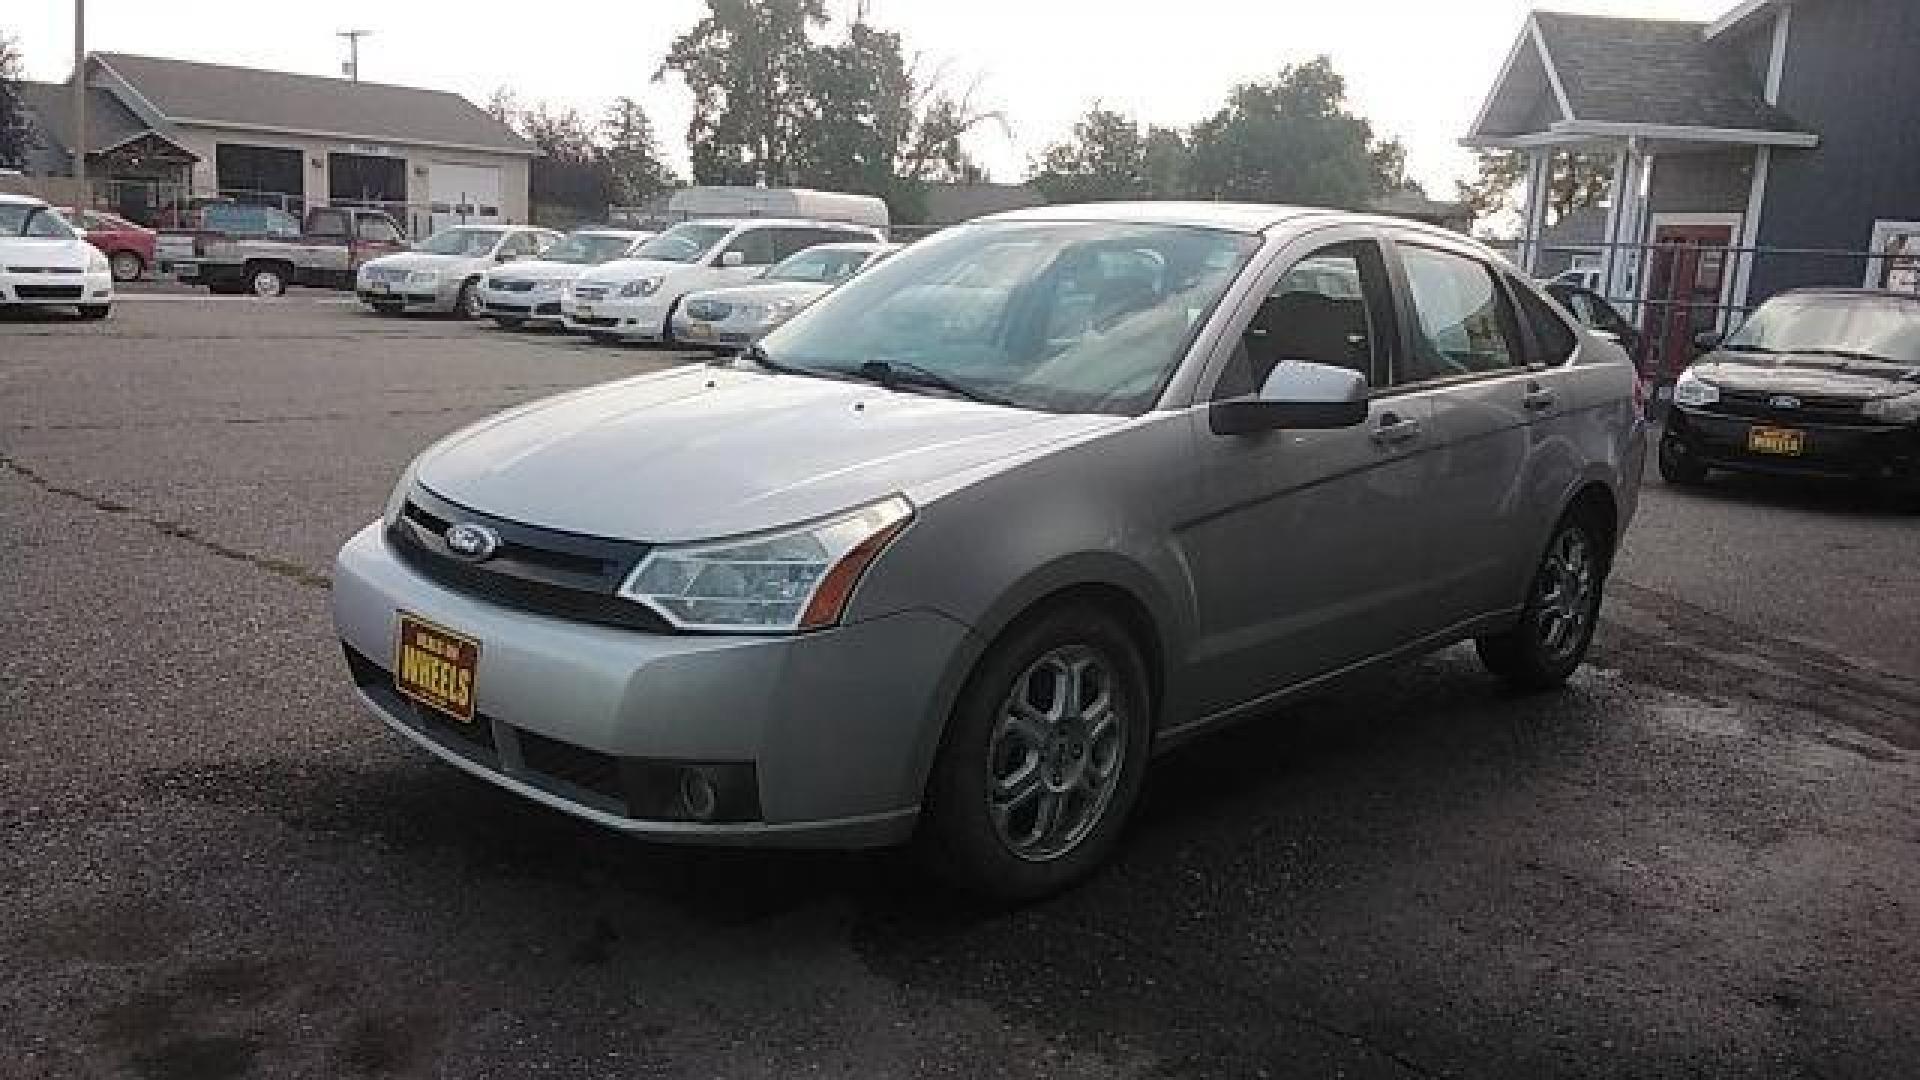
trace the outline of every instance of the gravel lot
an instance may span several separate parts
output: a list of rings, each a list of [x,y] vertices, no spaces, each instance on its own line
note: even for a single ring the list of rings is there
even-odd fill
[[[1684,494],[1650,479],[1591,664],[1562,695],[1509,697],[1459,648],[1200,743],[1163,763],[1121,862],[1072,895],[1014,912],[979,910],[928,885],[900,858],[661,849],[634,843],[512,798],[408,749],[354,704],[326,614],[325,578],[334,547],[374,514],[406,458],[440,432],[512,403],[684,359],[434,319],[378,319],[328,293],[264,300],[127,294],[106,324],[0,317],[0,1029],[0,1075],[28,1077],[574,1077],[1907,1075],[1920,1054],[1920,522],[1873,509],[1844,491],[1736,483]]]

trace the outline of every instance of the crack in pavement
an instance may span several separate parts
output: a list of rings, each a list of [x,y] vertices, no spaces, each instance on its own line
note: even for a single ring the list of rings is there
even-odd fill
[[[44,492],[76,501],[101,513],[126,518],[144,525],[164,536],[184,541],[222,558],[246,564],[307,587],[324,590],[330,587],[330,577],[286,560],[246,551],[204,536],[190,527],[172,520],[147,514],[127,505],[92,495],[78,489],[59,484],[9,455],[0,452],[0,470],[11,473]]]

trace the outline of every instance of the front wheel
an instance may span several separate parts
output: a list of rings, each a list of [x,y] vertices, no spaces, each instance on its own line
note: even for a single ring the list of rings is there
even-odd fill
[[[961,887],[999,900],[1036,899],[1067,887],[1095,870],[1114,849],[1145,775],[1152,717],[1146,670],[1138,647],[1121,626],[1096,608],[1077,606],[1054,609],[1015,627],[985,653],[957,704],[930,779],[918,845],[935,871]]]
[[[287,275],[282,268],[270,265],[264,265],[251,268],[247,274],[247,288],[255,297],[272,298],[283,296],[287,289]]]
[[[454,311],[459,318],[470,320],[478,319],[484,315],[484,304],[474,279],[463,283],[456,300]]]
[[[139,279],[145,270],[145,263],[140,255],[132,251],[122,250],[111,255],[109,261],[111,276],[115,282],[130,282]]]
[[[1596,626],[1606,571],[1604,542],[1596,529],[1580,515],[1570,514],[1559,523],[1535,574],[1517,624],[1510,632],[1478,638],[1475,646],[1485,668],[1510,684],[1522,690],[1545,690],[1561,686],[1583,660]]]
[[[505,330],[519,330],[524,324],[524,320],[518,317],[495,315],[493,319],[499,327]]]
[[[1658,453],[1658,468],[1663,481],[1676,486],[1696,486],[1705,482],[1708,474],[1708,468],[1689,453],[1682,444],[1675,440],[1663,438],[1660,443]]]

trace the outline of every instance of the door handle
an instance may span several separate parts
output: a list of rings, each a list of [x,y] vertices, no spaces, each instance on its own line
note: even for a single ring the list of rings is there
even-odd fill
[[[1418,436],[1422,426],[1418,420],[1404,419],[1392,413],[1387,413],[1382,418],[1380,423],[1371,434],[1372,441],[1381,446],[1392,446],[1404,443]]]
[[[1552,390],[1542,387],[1536,383],[1530,384],[1522,400],[1523,407],[1535,411],[1543,411],[1552,407],[1555,402],[1555,396]]]

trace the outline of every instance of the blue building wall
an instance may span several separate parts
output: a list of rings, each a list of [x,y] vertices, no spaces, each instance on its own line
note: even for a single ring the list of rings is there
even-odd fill
[[[1867,249],[1875,220],[1920,221],[1920,3],[1913,0],[1802,0],[1794,6],[1779,106],[1803,128],[1820,136],[1821,144],[1813,150],[1774,150],[1759,238],[1762,247]],[[1754,269],[1754,300],[1786,288],[1817,285],[1860,286],[1866,274],[1865,260],[1767,254]]]

